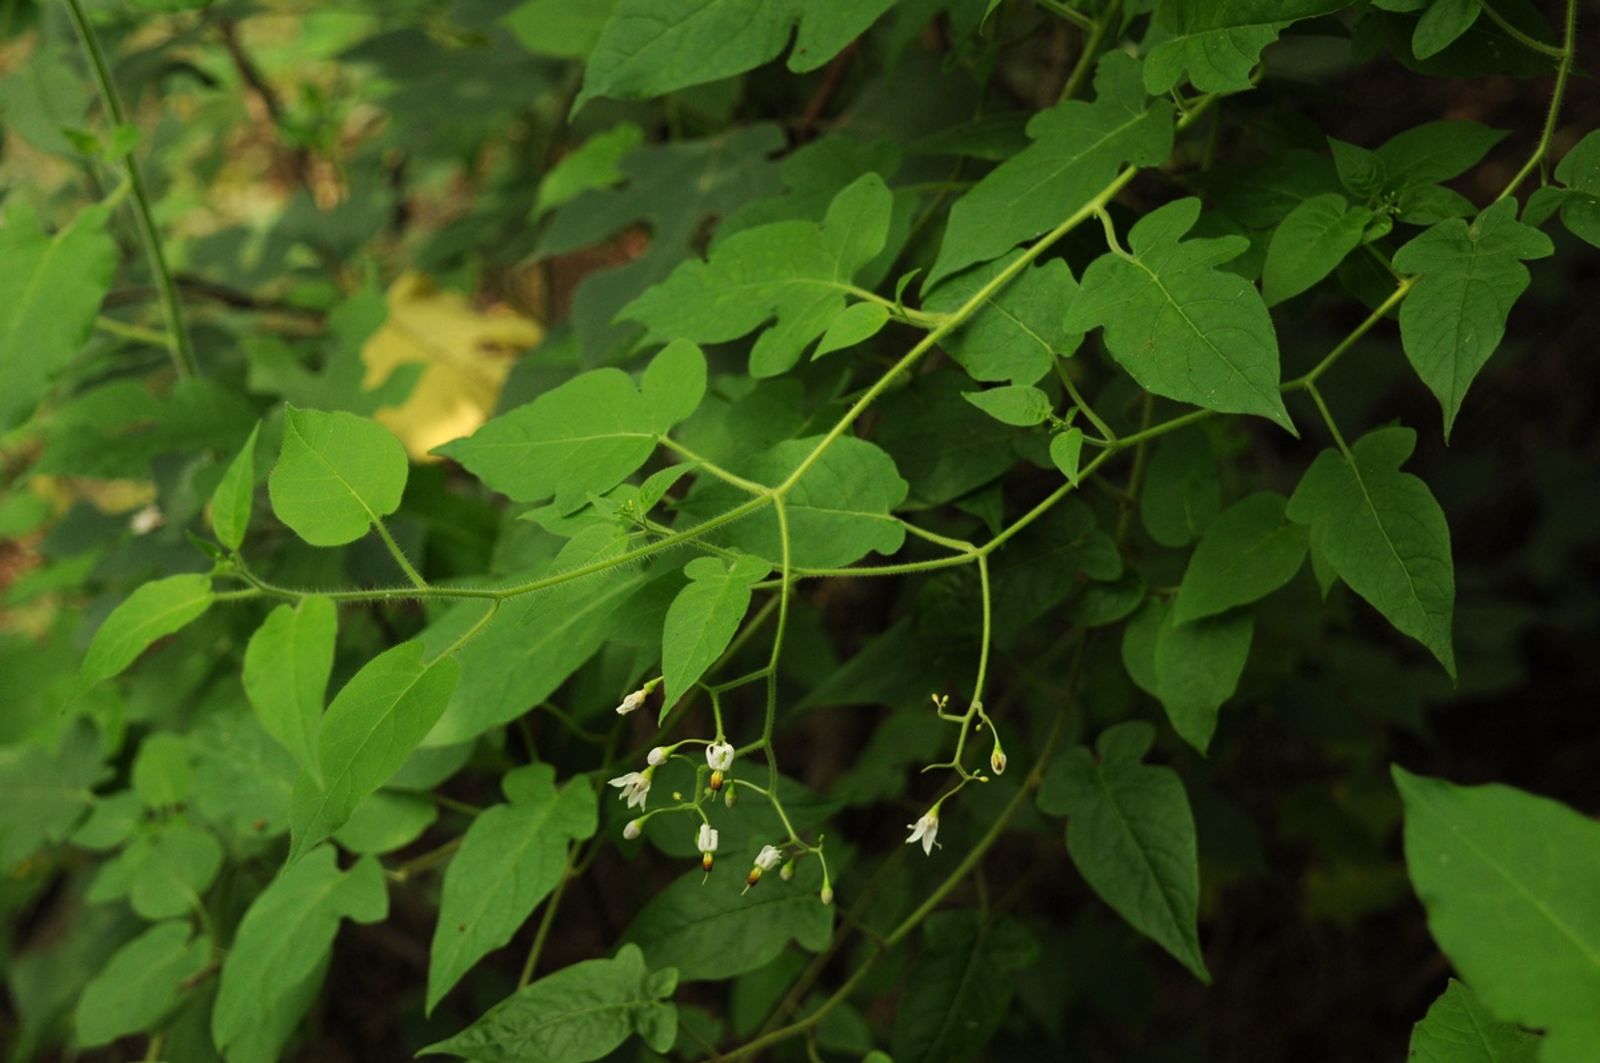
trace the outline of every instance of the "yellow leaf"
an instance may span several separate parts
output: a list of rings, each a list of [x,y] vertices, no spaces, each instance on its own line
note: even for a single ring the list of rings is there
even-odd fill
[[[389,318],[367,341],[361,352],[365,370],[364,387],[373,388],[400,365],[420,363],[426,367],[409,399],[399,406],[380,409],[374,416],[400,438],[414,461],[432,461],[431,448],[473,432],[490,416],[517,352],[538,345],[545,330],[536,322],[504,307],[478,310],[460,293],[437,290],[428,276],[408,272],[397,279],[386,294]]]

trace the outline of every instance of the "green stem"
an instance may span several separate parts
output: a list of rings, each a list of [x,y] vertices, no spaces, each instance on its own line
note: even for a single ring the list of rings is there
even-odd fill
[[[427,589],[428,585],[417,570],[412,565],[381,519],[374,518],[373,525],[384,544],[404,574],[417,589]]]
[[[1072,70],[1063,88],[1060,100],[1074,99],[1087,80],[1099,53],[1100,45],[1111,25],[1119,16],[1120,0],[1110,0],[1102,14],[1094,21]]]
[[[1100,417],[1080,392],[1062,358],[1053,358],[1053,363],[1057,373],[1074,405],[1080,410],[1100,434],[1101,438],[1113,444],[1117,439],[1116,433],[1110,428],[1109,424]]]
[[[172,272],[169,268],[158,232],[154,223],[150,199],[141,169],[133,153],[129,152],[121,161],[134,199],[136,225],[160,298],[167,335],[164,342],[179,378],[196,375],[198,370]],[[106,114],[117,127],[126,124],[125,113],[107,61],[97,36],[78,0],[64,0],[65,6],[83,47]]]
[[[560,880],[546,904],[533,941],[519,976],[518,990],[529,984],[548,937],[568,884],[576,877],[574,873],[580,847],[577,842],[568,846],[567,858]]]
[[[1353,330],[1331,349],[1328,354],[1304,375],[1283,384],[1280,390],[1287,392],[1298,389],[1309,389],[1357,342],[1373,327],[1402,302],[1418,281],[1416,277],[1405,277],[1400,279],[1396,289]]]
[[[1312,398],[1325,424],[1338,447],[1348,461],[1354,464],[1353,455],[1334,419],[1319,390],[1313,385],[1307,385],[1305,389]]]
[[[1506,35],[1525,47],[1545,55],[1560,59],[1568,58],[1566,50],[1535,39],[1516,27],[1497,11],[1485,0],[1480,0],[1480,9]],[[1575,4],[1575,0],[1573,4],[1569,4],[1569,11]]]
[[[170,350],[170,340],[168,335],[164,332],[129,324],[107,316],[100,315],[95,318],[95,328],[120,338]]]
[[[1513,193],[1548,153],[1558,119],[1571,69],[1575,58],[1575,29],[1577,0],[1566,0],[1563,45],[1557,54],[1560,59],[1551,101],[1538,143],[1525,163],[1496,197],[1497,201]],[[1483,7],[1504,31],[1512,29],[1497,17],[1486,3]]]

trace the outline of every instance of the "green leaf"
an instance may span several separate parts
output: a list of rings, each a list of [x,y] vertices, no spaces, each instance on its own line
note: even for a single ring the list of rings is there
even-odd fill
[[[141,743],[133,764],[131,775],[133,789],[149,809],[171,808],[185,801],[191,790],[190,748],[184,735],[171,732],[158,732],[147,736]]]
[[[398,509],[409,471],[404,446],[390,431],[372,420],[349,413],[290,408],[285,413],[282,449],[268,480],[269,494],[275,515],[307,542],[317,546],[339,546],[362,538],[376,521]]]
[[[1248,658],[1253,632],[1253,615],[1246,609],[1179,624],[1173,609],[1153,598],[1132,619],[1125,630],[1122,650],[1125,667],[1136,685],[1159,700],[1179,736],[1204,755],[1214,732],[1220,707],[1233,695]]]
[[[1446,439],[1470,384],[1497,347],[1513,304],[1529,285],[1531,276],[1519,260],[1546,257],[1554,248],[1545,234],[1516,220],[1517,204],[1509,196],[1485,209],[1470,225],[1460,218],[1441,221],[1400,248],[1392,258],[1395,269],[1421,276],[1400,308],[1401,337],[1408,359],[1443,407]]]
[[[89,728],[81,726],[68,731],[56,752],[36,745],[0,746],[0,870],[9,873],[42,847],[62,841],[96,800],[92,790],[104,772],[97,739]]]
[[[119,674],[131,665],[145,650],[159,639],[182,628],[203,614],[214,600],[210,577],[198,574],[181,574],[143,584],[109,614],[96,631],[84,658],[81,673],[84,684],[91,685]]]
[[[641,390],[654,422],[663,433],[675,425],[689,418],[697,409],[705,394],[707,381],[706,361],[699,348],[690,342],[679,340],[668,345],[653,358],[642,377]]]
[[[317,595],[277,606],[252,636],[246,649],[241,680],[250,703],[263,726],[317,783],[321,781],[318,741],[327,684],[332,671],[338,623],[336,607],[330,599]]]
[[[788,66],[799,73],[819,67],[875,21],[894,0],[819,0],[802,4],[788,0],[620,0],[589,56],[583,87],[573,107],[578,108],[596,95],[620,99],[647,99],[689,86],[731,77],[775,59],[789,40],[791,28],[799,22],[799,33]]]
[[[521,502],[537,502],[554,496],[557,509],[566,514],[586,503],[589,495],[607,492],[646,462],[663,434],[696,406],[704,390],[705,368],[703,356],[693,345],[673,343],[660,353],[646,372],[644,392],[621,370],[606,367],[579,375],[530,402],[488,422],[473,435],[436,448],[436,452],[457,460],[491,488]]]
[[[419,1054],[451,1054],[480,1063],[515,1063],[533,1059],[546,1063],[583,1063],[609,1055],[636,1032],[655,1052],[667,1052],[677,1036],[677,1009],[669,1000],[677,984],[676,973],[669,968],[650,972],[638,947],[624,944],[613,959],[584,960],[530,984],[499,1003],[456,1036],[423,1048]]]
[[[705,233],[714,220],[729,217],[745,205],[779,191],[779,167],[769,158],[785,146],[785,134],[775,123],[736,126],[722,135],[697,140],[643,145],[623,159],[618,166],[628,180],[614,188],[587,192],[554,213],[536,251],[540,257],[559,255],[621,236],[631,226],[639,225],[651,233],[647,249],[623,265],[590,273],[572,296],[571,318],[587,365],[612,363],[634,347],[644,330],[635,323],[614,321],[617,312],[651,286],[664,280],[679,262],[703,252]]]
[[[1259,600],[1288,583],[1304,564],[1310,539],[1305,527],[1285,521],[1286,498],[1273,492],[1257,492],[1234,504],[1212,521],[1190,559],[1174,604],[1174,620],[1180,624],[1210,616]]]
[[[525,0],[499,18],[499,22],[528,50],[537,54],[565,58],[584,59],[597,42],[606,22],[618,0]]]
[[[92,330],[103,299],[111,285],[117,262],[116,245],[105,229],[109,211],[105,206],[90,206],[50,238],[40,233],[33,211],[14,198],[8,201],[5,224],[0,227],[0,290],[8,293],[0,317],[0,430],[8,429],[27,418],[54,378],[80,353]]]
[[[1085,330],[1103,324],[1108,352],[1146,389],[1158,395],[1221,412],[1258,414],[1294,432],[1279,391],[1279,352],[1274,326],[1258,291],[1241,276],[1214,267],[1238,257],[1250,243],[1238,235],[1181,241],[1200,216],[1200,200],[1189,198],[1172,202],[1144,216],[1129,231],[1130,254],[1108,253],[1095,260],[1082,275],[1080,295],[1068,310],[1067,328]]]
[[[1507,135],[1506,131],[1492,128],[1471,120],[1441,120],[1427,123],[1402,131],[1385,142],[1376,152],[1385,176],[1384,188],[1395,193],[1439,183],[1461,175],[1479,163],[1486,154]]]
[[[1286,513],[1290,520],[1311,526],[1313,553],[1325,557],[1339,577],[1403,633],[1423,642],[1453,678],[1456,671],[1450,635],[1455,592],[1448,521],[1423,481],[1399,469],[1415,447],[1415,432],[1399,427],[1373,431],[1354,443],[1351,460],[1336,450],[1324,450],[1307,471],[1290,500]]]
[[[581,145],[565,156],[542,177],[538,186],[532,220],[537,219],[591,189],[611,187],[625,180],[626,176],[616,165],[644,140],[644,134],[640,127],[630,122],[623,122],[603,132],[590,137]],[[534,5],[525,3],[519,12]]]
[[[1096,98],[1093,104],[1069,100],[1034,116],[1026,130],[1033,143],[992,170],[953,204],[939,255],[924,284],[930,292],[939,281],[974,264],[999,257],[1017,245],[1042,235],[1086,205],[1114,179],[1123,163],[1144,167],[1165,161],[1172,144],[1171,107],[1163,102],[1151,103],[1144,89],[1138,62],[1114,49],[1101,58],[1095,79]]]
[[[293,758],[267,733],[255,715],[241,706],[208,715],[189,732],[193,763],[193,800],[196,809],[205,819],[237,837],[273,837],[287,830],[289,800],[297,771]]]
[[[75,1035],[80,1047],[95,1047],[128,1035],[152,1029],[177,1003],[188,979],[198,974],[210,960],[211,940],[204,934],[191,938],[191,928],[186,920],[158,923],[118,949],[84,989],[75,1011]]]
[[[1263,267],[1262,286],[1265,302],[1271,306],[1307,290],[1328,275],[1361,241],[1362,235],[1374,216],[1368,208],[1350,206],[1341,195],[1330,193],[1313,197],[1300,203],[1274,231]]]
[[[813,354],[814,360],[827,354],[855,346],[877,334],[889,320],[889,311],[879,303],[859,302],[850,305],[831,322],[818,342]]]
[[[463,674],[446,711],[426,740],[430,747],[469,741],[491,727],[509,722],[548,697],[600,648],[611,633],[618,615],[649,580],[631,567],[623,566],[506,601],[482,631],[455,653]],[[554,560],[536,574],[555,574],[618,555],[627,545],[611,527],[599,527],[576,535]],[[484,603],[468,602],[454,607],[422,636],[432,652],[441,652],[483,616]]]
[[[624,934],[623,940],[638,945],[653,964],[675,967],[684,981],[719,980],[758,969],[773,960],[792,938],[812,953],[825,948],[833,934],[833,909],[819,902],[820,874],[813,861],[802,861],[793,880],[785,882],[775,875],[764,877],[759,886],[742,895],[733,884],[744,877],[749,865],[723,871],[721,865],[736,859],[732,852],[723,853],[709,885],[698,868],[678,878],[648,901]],[[681,828],[687,835],[692,828],[685,822]]]
[[[784,498],[789,525],[791,564],[798,567],[835,567],[849,564],[872,552],[889,555],[897,551],[904,541],[904,525],[890,513],[904,502],[909,489],[887,454],[867,441],[844,435],[827,448]],[[782,553],[777,517],[770,506],[719,531],[718,538],[738,550],[761,557],[773,567],[781,567]],[[786,441],[732,467],[738,474],[761,484],[776,485],[784,481],[815,448],[821,436]],[[747,494],[718,481],[691,495],[680,508],[704,520],[747,500]]]
[[[740,557],[729,563],[717,558],[701,557],[684,566],[690,582],[673,600],[665,616],[662,640],[662,673],[666,684],[662,713],[668,711],[722,654],[732,640],[749,607],[753,585],[771,571],[765,563],[750,557]]]
[[[1084,443],[1084,434],[1080,428],[1073,427],[1052,437],[1049,450],[1052,461],[1074,486],[1079,485],[1079,471],[1082,448]]]
[[[1469,988],[1455,979],[1450,979],[1445,992],[1432,1004],[1423,1020],[1414,1025],[1407,1058],[1422,1063],[1536,1063],[1541,1038],[1514,1025],[1497,1020]]]
[[[1163,95],[1182,81],[1185,69],[1193,86],[1204,92],[1235,92],[1253,87],[1249,76],[1263,48],[1277,39],[1279,31],[1293,21],[1330,13],[1345,6],[1337,0],[1295,0],[1275,3],[1258,0],[1164,0],[1156,9],[1154,25],[1159,34],[1147,57],[1143,82],[1150,94]]]
[[[1182,783],[1171,769],[1140,763],[1155,738],[1150,724],[1130,721],[1108,729],[1097,740],[1098,758],[1084,747],[1074,747],[1054,762],[1043,781],[1038,798],[1039,807],[1048,814],[1069,816],[1066,843],[1075,866],[1095,893],[1134,927],[1167,950],[1203,982],[1211,982],[1198,941],[1198,861],[1194,821]]]
[[[1416,25],[1413,37],[1413,52],[1418,59],[1426,59],[1442,51],[1469,29],[1477,19],[1481,10],[1480,0],[1433,0]]]
[[[423,642],[412,640],[390,649],[369,661],[342,687],[323,718],[319,740],[322,787],[304,773],[296,782],[290,805],[292,844],[289,859],[292,863],[345,823],[360,802],[395,774],[444,712],[460,671],[453,656],[425,662]]]
[[[1020,427],[1036,426],[1049,419],[1053,411],[1053,406],[1048,396],[1034,387],[1013,385],[976,392],[964,392],[963,397],[970,403],[1004,424]]]
[[[968,320],[941,340],[941,347],[976,380],[1032,384],[1049,374],[1054,357],[1071,355],[1081,345],[1082,335],[1064,328],[1062,309],[1075,298],[1078,286],[1064,260],[1055,259],[1027,268],[996,294],[988,297]],[[1020,255],[1020,251],[962,272],[930,292],[924,302],[927,310],[949,312],[964,304]]]
[[[1455,968],[1499,1020],[1546,1031],[1539,1057],[1543,1063],[1574,1063],[1591,1058],[1600,1035],[1600,933],[1600,849],[1600,824],[1560,803],[1502,785],[1464,787],[1409,773],[1396,766],[1392,771],[1404,803],[1404,846],[1408,874],[1427,912],[1430,931]]]
[[[95,904],[127,897],[135,912],[147,919],[155,920],[187,915],[200,905],[202,896],[214,882],[224,859],[223,847],[211,833],[182,820],[172,820],[136,836],[124,851],[100,869],[86,897]]]
[[[379,855],[400,849],[416,841],[426,829],[437,820],[439,809],[428,797],[381,789],[363,800],[342,827],[333,834],[334,841],[345,850],[360,855]]]
[[[254,492],[254,452],[260,428],[259,422],[252,430],[244,445],[226,469],[211,496],[210,513],[211,524],[219,542],[228,549],[236,551],[242,543],[250,521]]]
[[[801,220],[779,221],[740,231],[714,245],[707,261],[690,260],[620,311],[619,318],[643,323],[655,338],[714,343],[733,341],[773,321],[760,335],[750,353],[750,374],[759,377],[777,376],[795,366],[807,346],[824,334],[847,309],[846,297],[856,291],[851,280],[886,246],[893,200],[881,177],[868,172],[834,197],[822,224]]]
[[[329,955],[341,918],[369,924],[383,920],[388,914],[388,899],[382,870],[375,858],[361,858],[347,871],[338,870],[334,848],[325,845],[306,854],[267,886],[245,912],[222,966],[219,989],[211,1019],[211,1030],[216,1046],[225,1053],[286,1003]]]
[[[1560,205],[1562,221],[1573,234],[1600,248],[1600,130],[1589,133],[1567,152],[1555,169],[1555,178],[1567,186],[1567,192]]]
[[[1187,545],[1205,532],[1221,508],[1221,489],[1218,469],[1206,436],[1196,428],[1164,436],[1156,443],[1150,458],[1139,500],[1141,521],[1151,536],[1159,545],[1175,548]]]
[[[438,920],[432,941],[428,971],[427,1008],[428,1013],[482,956],[507,944],[537,905],[556,887],[565,872],[569,842],[592,837],[597,827],[596,797],[588,782],[580,778],[557,792],[553,767],[534,763],[511,771],[501,781],[509,802],[488,808],[473,820],[445,874]]]
[[[1008,1013],[1018,973],[1038,962],[1040,947],[1021,924],[1005,918],[991,924],[975,910],[935,912],[923,926],[924,947],[911,965],[896,1012],[892,1036],[893,1059],[898,1063],[970,1060],[979,1058]]]

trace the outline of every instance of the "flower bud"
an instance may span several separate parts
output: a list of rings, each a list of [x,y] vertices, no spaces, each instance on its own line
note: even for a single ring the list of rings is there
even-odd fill
[[[819,896],[821,903],[825,906],[831,906],[834,898],[834,892],[831,885],[824,885],[821,890]]]
[[[666,749],[658,746],[651,749],[647,755],[647,763],[653,766],[658,766],[666,762],[668,758],[668,753]]]
[[[993,771],[997,775],[1003,774],[1006,768],[1007,762],[1006,755],[1000,747],[996,746],[991,753],[990,764]]]
[[[724,801],[725,807],[731,810],[735,807],[737,800],[736,795],[738,790],[733,786],[729,786],[726,790],[724,797]]]
[[[735,751],[731,744],[724,742],[717,742],[706,746],[706,759],[709,767],[716,772],[726,772],[731,766],[735,756]]]
[[[753,866],[747,876],[746,883],[746,890],[757,885],[763,873],[762,867],[757,866]]]
[[[617,707],[615,711],[619,715],[627,715],[642,707],[648,695],[648,688],[642,688],[627,695]]]
[[[640,837],[642,830],[642,821],[636,818],[628,822],[625,826],[623,832],[623,837],[628,840],[634,840]]]
[[[780,878],[784,881],[790,881],[794,878],[795,872],[795,866],[792,860],[783,865],[780,871]]]

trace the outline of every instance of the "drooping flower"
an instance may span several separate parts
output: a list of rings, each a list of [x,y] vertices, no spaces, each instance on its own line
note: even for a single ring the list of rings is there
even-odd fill
[[[648,696],[648,688],[642,688],[627,695],[616,708],[617,715],[626,715],[633,712],[643,706]]]
[[[608,780],[609,785],[620,789],[619,798],[626,800],[628,808],[644,807],[650,788],[653,771],[648,768],[643,772],[631,772]]]
[[[708,854],[715,853],[718,846],[719,832],[703,821],[699,828],[696,840],[697,847],[700,852]]]
[[[834,892],[831,885],[824,885],[820,891],[819,896],[821,903],[825,906],[831,906],[834,898]]]
[[[783,861],[783,852],[778,848],[770,844],[763,847],[755,858],[755,865],[765,871],[770,871]]]
[[[1006,768],[1007,762],[1006,755],[1000,747],[996,746],[991,753],[990,764],[992,769],[996,775],[1003,774]]]
[[[636,818],[629,821],[625,826],[623,832],[624,838],[628,840],[634,840],[641,836],[642,830],[642,821]]]
[[[931,855],[932,850],[935,846],[939,822],[936,809],[926,813],[914,824],[907,826],[911,831],[906,843],[915,843],[920,841],[926,855]]]
[[[714,862],[714,854],[718,845],[718,831],[705,822],[701,823],[697,836],[696,843],[697,847],[702,854],[702,862],[703,870],[708,874],[712,869]]]
[[[726,772],[732,765],[735,755],[734,747],[730,744],[725,742],[717,742],[706,746],[706,759],[709,767],[716,771]]]

